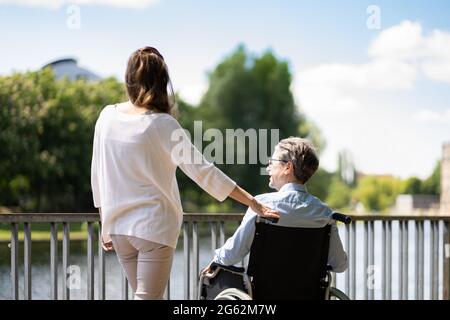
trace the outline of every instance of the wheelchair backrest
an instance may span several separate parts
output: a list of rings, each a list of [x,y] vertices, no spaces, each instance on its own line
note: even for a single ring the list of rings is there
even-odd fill
[[[247,274],[253,277],[253,299],[293,299],[322,300],[325,296],[322,281],[326,275],[331,225],[327,225],[322,228],[304,228],[279,226],[257,221],[255,233],[250,252],[250,257]]]

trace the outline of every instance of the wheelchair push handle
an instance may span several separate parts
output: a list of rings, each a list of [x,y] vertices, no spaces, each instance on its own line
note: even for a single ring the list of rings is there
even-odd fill
[[[266,217],[259,216],[260,219],[266,220],[271,222],[272,223],[278,223],[279,219],[280,218]]]
[[[351,217],[348,216],[337,212],[334,212],[332,215],[332,219],[336,220],[337,221],[343,222],[345,224],[350,224],[352,220],[351,221]]]

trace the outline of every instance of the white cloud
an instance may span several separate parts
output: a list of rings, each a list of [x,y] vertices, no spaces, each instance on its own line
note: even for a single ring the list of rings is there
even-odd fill
[[[329,64],[323,65],[307,70],[299,75],[299,79],[303,83],[331,86],[345,90],[352,89],[378,90],[401,89],[407,89],[411,88],[416,78],[416,72],[415,67],[401,61],[384,59],[380,59],[364,64]]]
[[[432,80],[450,83],[450,33],[439,30],[435,30],[428,36],[423,35],[422,26],[418,23],[414,23],[409,21],[405,21],[400,24],[383,31],[375,40],[371,45],[368,51],[370,56],[375,59],[394,59],[398,61],[408,62],[412,65],[419,66],[425,76]]]
[[[450,125],[450,109],[447,109],[442,112],[439,112],[427,110],[423,109],[413,115],[413,119],[417,121],[426,123],[435,124],[446,124]]]
[[[448,136],[448,126],[442,124],[450,124],[450,109],[439,112],[424,109],[414,114],[414,108],[405,112],[412,103],[417,108],[414,97],[422,97],[421,101],[440,101],[438,96],[423,100],[422,86],[415,85],[420,81],[428,81],[428,90],[434,81],[443,82],[450,85],[450,32],[435,30],[425,35],[420,23],[405,21],[381,32],[368,47],[367,62],[358,64],[346,63],[331,63],[314,66],[301,71],[296,75],[294,90],[300,106],[322,130],[328,145],[321,162],[329,169],[335,169],[338,149],[351,148],[357,162],[357,168],[370,173],[391,173],[402,176],[415,175],[424,176],[428,175],[436,158],[422,158],[416,152],[415,146],[419,143],[426,145],[428,154],[438,155],[440,149],[439,142]],[[431,124],[440,124],[439,131],[422,131]],[[413,162],[406,159],[417,159]],[[428,142],[435,141],[435,145]]]
[[[402,59],[414,58],[423,54],[425,44],[422,35],[422,28],[420,24],[408,21],[404,21],[398,25],[389,28],[380,33],[380,35],[373,41],[368,50],[369,57],[377,58]]]
[[[154,4],[160,1],[158,0],[0,0],[0,4],[16,5],[34,7],[43,7],[53,9],[57,9],[65,5],[99,5],[119,7],[140,8],[146,7]]]
[[[400,24],[384,30],[370,45],[368,49],[368,62],[360,64],[353,64],[333,63],[316,66],[299,73],[296,78],[296,92],[301,106],[308,112],[312,112],[320,115],[338,112],[353,112],[365,104],[363,100],[383,93],[414,89],[415,82],[421,77],[450,84],[450,33],[439,30],[434,30],[428,35],[424,35],[420,23],[405,21]]]

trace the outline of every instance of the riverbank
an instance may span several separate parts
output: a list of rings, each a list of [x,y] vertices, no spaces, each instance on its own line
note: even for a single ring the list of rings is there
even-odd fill
[[[50,232],[41,230],[31,231],[31,239],[34,243],[36,241],[41,242],[50,241]],[[70,231],[70,241],[79,241],[86,240],[88,235],[87,231]],[[11,241],[11,232],[8,230],[0,230],[0,243],[9,242]],[[24,232],[19,230],[18,236],[18,240],[22,242],[24,241]],[[62,242],[63,235],[62,231],[58,233],[58,240]]]
[[[70,241],[84,241],[88,238],[87,225],[79,223],[72,223],[70,233]],[[50,241],[51,232],[48,230],[49,226],[42,225],[38,226],[34,225],[32,227],[31,237],[32,241],[42,241],[40,242]],[[4,224],[0,226],[0,243],[10,242],[11,232],[9,228]],[[239,224],[231,222],[225,222],[225,239],[232,235],[237,228]],[[211,230],[210,224],[200,223],[198,228],[200,237],[209,237]],[[23,227],[21,224],[18,234],[18,240],[23,243],[24,237]],[[58,231],[58,240],[62,241],[63,234],[61,228]],[[96,223],[94,226],[94,234],[97,235],[98,229]],[[182,237],[183,231],[181,231],[179,237]],[[219,230],[217,230],[217,234],[219,237]]]

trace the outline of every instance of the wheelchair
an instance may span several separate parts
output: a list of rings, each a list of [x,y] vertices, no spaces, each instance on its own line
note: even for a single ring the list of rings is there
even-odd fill
[[[254,240],[251,246],[249,262],[247,271],[243,267],[229,266],[212,263],[210,267],[210,272],[199,274],[198,300],[349,300],[348,296],[340,290],[331,286],[332,280],[332,270],[327,264],[331,225],[320,228],[310,228],[284,227],[271,224],[258,217],[256,224]],[[349,224],[351,221],[350,217],[335,212],[331,218]]]

